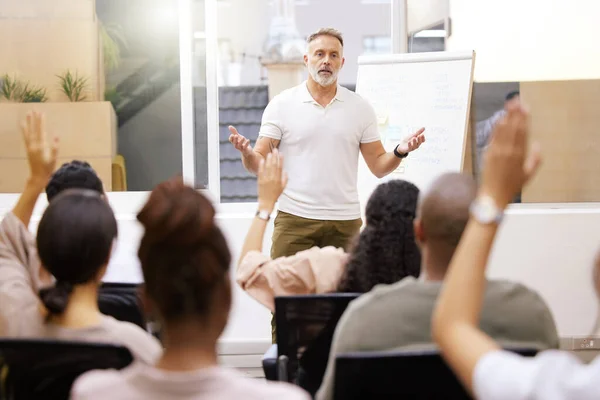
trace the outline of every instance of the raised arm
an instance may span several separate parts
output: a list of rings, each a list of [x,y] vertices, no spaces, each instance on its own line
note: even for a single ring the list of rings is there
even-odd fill
[[[487,221],[483,214],[475,211],[469,221],[449,266],[442,290],[435,309],[432,322],[432,332],[434,340],[438,343],[445,359],[467,389],[473,391],[473,375],[476,365],[484,355],[499,348],[498,344],[480,330],[478,325],[485,285],[485,269],[498,226],[496,221]],[[495,209],[498,214],[507,206],[512,198],[530,178],[538,167],[540,161],[539,152],[527,153],[528,115],[522,108],[514,108],[496,125],[492,142],[486,155],[481,188],[475,204],[488,211],[489,216]]]
[[[41,268],[35,247],[35,239],[27,228],[37,200],[44,188],[54,169],[57,155],[57,141],[48,138],[44,126],[44,121],[42,115],[36,113],[28,115],[22,127],[22,131],[29,163],[30,173],[22,193],[12,212],[5,215],[0,224],[0,305],[0,335],[19,333],[19,314],[25,308],[38,303],[37,292],[41,286],[50,282],[51,276]]]
[[[258,173],[258,212],[253,221],[244,242],[239,262],[240,263],[250,251],[256,251],[261,252],[266,228],[268,221],[278,199],[286,185],[288,179],[286,174],[283,170],[283,156],[280,155],[277,149],[273,149],[273,153],[268,153],[265,160],[259,162]]]
[[[58,137],[50,138],[46,132],[45,121],[45,117],[39,113],[29,113],[22,124],[21,129],[25,146],[30,172],[23,191],[17,203],[13,209],[13,214],[27,227],[28,227],[35,205],[39,196],[43,191],[55,169],[58,149]]]
[[[422,128],[417,131],[405,139],[396,147],[395,152],[386,152],[380,140],[360,144],[360,149],[364,159],[371,172],[378,178],[382,178],[398,168],[403,158],[416,149],[425,141],[424,128]]]

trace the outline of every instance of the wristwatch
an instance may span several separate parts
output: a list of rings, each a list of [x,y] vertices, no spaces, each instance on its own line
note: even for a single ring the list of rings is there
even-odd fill
[[[401,159],[405,158],[407,157],[409,153],[399,153],[397,149],[399,145],[398,145],[394,148],[393,152],[395,156]]]
[[[489,224],[494,223],[499,224],[502,219],[504,214],[503,210],[498,207],[495,202],[494,199],[487,195],[483,195],[476,198],[472,203],[470,207],[470,213],[473,218],[477,221],[482,224]]]
[[[256,217],[265,221],[269,221],[270,219],[270,212],[269,212],[265,210],[261,210],[259,209],[256,213]]]

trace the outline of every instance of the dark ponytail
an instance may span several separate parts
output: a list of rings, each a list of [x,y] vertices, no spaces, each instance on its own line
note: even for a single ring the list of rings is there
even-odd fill
[[[58,281],[54,286],[46,288],[40,290],[39,294],[42,302],[50,314],[60,314],[64,312],[67,306],[74,286],[70,283]]]
[[[51,314],[60,314],[65,311],[74,286],[98,281],[101,269],[108,263],[113,242],[117,236],[117,222],[109,205],[97,191],[78,189],[68,189],[53,198],[43,215],[38,226],[36,242],[41,263],[56,279],[55,286],[40,290],[39,295],[42,302]]]

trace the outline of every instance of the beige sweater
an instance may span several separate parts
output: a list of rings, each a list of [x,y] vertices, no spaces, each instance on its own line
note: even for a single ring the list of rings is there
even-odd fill
[[[134,324],[119,321],[109,316],[103,316],[101,322],[96,326],[78,329],[67,328],[45,322],[41,311],[42,306],[37,294],[41,285],[39,277],[40,265],[33,236],[20,220],[12,213],[7,213],[0,224],[0,336],[19,338],[49,338],[111,343],[123,345],[129,349],[135,358],[151,364],[160,356],[162,349],[159,342],[149,334]]]
[[[281,399],[290,400],[308,400],[309,396],[299,388],[286,383],[274,382],[267,382],[263,380],[248,378],[233,370],[220,367],[213,367],[185,372],[178,372],[161,370],[141,363],[135,363],[119,372],[113,370],[97,371],[88,372],[76,380],[72,388],[71,398],[77,400],[93,400],[97,399],[126,400],[180,399],[193,400],[206,400],[210,399],[229,400],[277,400]]]
[[[292,256],[273,259],[257,251],[249,251],[240,264],[236,272],[236,281],[247,293],[272,311],[274,311],[274,298],[278,296],[327,293],[336,292],[347,262],[348,256],[342,249],[330,246],[322,248],[315,247],[299,252]]]

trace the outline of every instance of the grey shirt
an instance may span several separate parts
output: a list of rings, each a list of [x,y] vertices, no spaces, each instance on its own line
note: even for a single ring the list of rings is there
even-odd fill
[[[372,351],[419,347],[430,348],[434,345],[431,335],[431,317],[443,282],[424,282],[410,276],[392,285],[380,285],[352,302],[342,317],[336,329],[322,386],[317,394],[317,399],[333,399],[334,371],[335,358],[337,354],[360,351]],[[541,349],[558,348],[559,340],[555,324],[550,311],[545,303],[537,293],[520,284],[504,281],[488,281],[480,321],[481,329],[504,346],[521,346]]]

